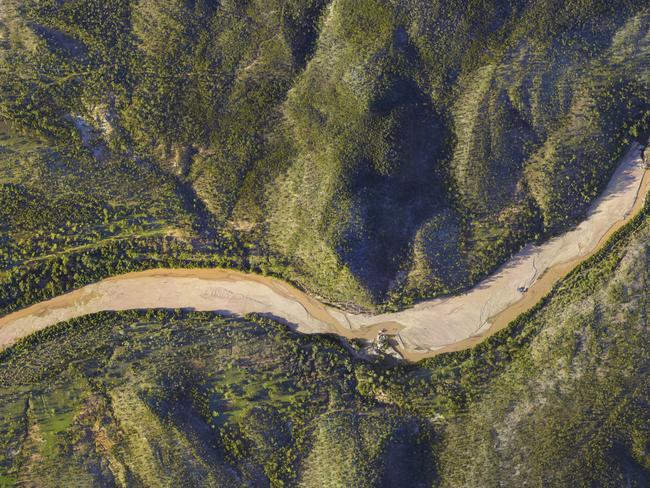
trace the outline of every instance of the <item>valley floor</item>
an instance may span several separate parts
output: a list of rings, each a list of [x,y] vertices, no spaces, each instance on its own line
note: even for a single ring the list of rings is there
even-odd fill
[[[449,351],[469,348],[504,327],[514,318],[532,307],[562,278],[578,265],[596,252],[614,232],[627,222],[643,207],[650,182],[650,172],[645,168],[639,144],[634,144],[623,159],[603,194],[595,201],[585,220],[574,229],[543,244],[527,246],[496,272],[465,294],[425,301],[410,309],[377,315],[348,313],[325,305],[295,288],[277,279],[222,269],[159,269],[116,276],[0,318],[0,347],[5,347],[36,331],[63,321],[97,312],[157,308],[186,308],[202,311],[217,311],[232,315],[263,314],[286,323],[302,333],[335,333],[348,338],[374,338],[381,330],[394,336],[395,346],[405,358],[414,360]]]

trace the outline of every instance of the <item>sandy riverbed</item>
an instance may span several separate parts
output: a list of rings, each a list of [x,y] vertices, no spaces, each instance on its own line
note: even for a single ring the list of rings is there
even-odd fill
[[[399,335],[405,357],[414,360],[442,352],[470,347],[506,325],[519,314],[529,309],[575,266],[593,254],[606,239],[632,217],[642,206],[650,184],[650,172],[645,170],[640,154],[640,146],[635,144],[622,160],[605,191],[593,204],[585,220],[574,229],[541,245],[526,247],[495,273],[464,294],[425,301],[408,310],[378,315],[349,313],[328,307],[280,280],[228,270],[216,269],[152,270],[113,277],[0,318],[0,349],[29,334],[62,321],[100,311],[157,308],[190,308],[203,311],[219,311],[229,314],[240,315],[253,312],[265,314],[281,320],[303,333],[333,332],[349,338],[373,338],[382,327]],[[529,289],[524,293],[517,291],[521,286]]]

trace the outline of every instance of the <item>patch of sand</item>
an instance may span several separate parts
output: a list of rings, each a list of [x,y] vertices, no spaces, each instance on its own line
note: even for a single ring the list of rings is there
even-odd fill
[[[444,352],[471,347],[505,326],[515,317],[529,309],[572,269],[597,251],[610,235],[641,209],[650,184],[650,172],[645,170],[639,145],[635,144],[622,160],[603,194],[594,202],[585,220],[574,229],[543,244],[527,246],[494,274],[464,294],[425,301],[409,309],[398,312],[374,315],[349,313],[324,305],[292,286],[277,279],[223,269],[158,269],[113,277],[0,318],[0,348],[6,347],[22,337],[59,322],[100,311],[157,308],[190,308],[201,311],[218,311],[230,315],[241,315],[254,312],[267,315],[288,324],[297,331],[305,333],[335,333],[348,338],[374,338],[381,328],[398,335],[400,352],[410,361]]]

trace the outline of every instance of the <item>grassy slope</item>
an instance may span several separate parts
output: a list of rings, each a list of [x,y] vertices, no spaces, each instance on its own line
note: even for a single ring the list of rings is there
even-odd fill
[[[387,361],[368,363],[355,360],[334,338],[294,335],[281,326],[262,319],[225,320],[211,314],[165,311],[104,313],[75,320],[38,333],[5,352],[0,361],[1,411],[0,468],[4,480],[39,486],[61,485],[73,479],[83,484],[170,486],[183,482],[192,486],[250,485],[359,486],[520,486],[523,480],[536,486],[645,486],[650,474],[647,306],[650,221],[645,213],[616,236],[604,250],[569,276],[539,307],[474,349],[430,359],[416,365],[397,365]]]
[[[456,2],[313,0],[226,2],[171,0],[155,1],[85,0],[76,2],[6,2],[0,28],[0,115],[51,137],[57,144],[123,159],[155,164],[200,199],[219,229],[237,234],[246,245],[250,265],[288,278],[332,300],[370,306],[379,302],[402,304],[414,298],[458,290],[478,280],[528,240],[559,231],[577,219],[606,180],[625,145],[648,121],[648,10],[639,2],[460,1]]]
[[[241,261],[233,242],[223,234],[215,234],[215,226],[210,215],[184,186],[154,166],[135,164],[127,158],[94,158],[86,153],[76,154],[57,149],[50,138],[25,135],[7,125],[0,124],[0,311],[6,312],[114,274],[159,266],[237,266]]]

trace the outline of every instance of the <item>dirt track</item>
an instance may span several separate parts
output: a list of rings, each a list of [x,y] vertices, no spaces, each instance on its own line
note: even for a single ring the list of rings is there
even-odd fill
[[[414,307],[400,312],[376,315],[347,313],[324,305],[280,280],[222,269],[159,269],[113,277],[0,318],[0,348],[6,347],[22,337],[58,322],[100,311],[155,308],[190,308],[239,315],[252,312],[267,314],[288,323],[302,333],[333,332],[349,338],[373,338],[382,327],[398,334],[403,346],[401,351],[407,359],[415,360],[442,352],[470,347],[506,325],[518,315],[533,306],[560,279],[595,252],[613,232],[622,226],[642,207],[650,184],[650,171],[646,171],[640,156],[640,146],[635,144],[623,159],[603,194],[594,202],[585,220],[574,229],[539,246],[527,246],[494,274],[464,294],[422,302]],[[518,291],[521,286],[528,289],[525,293]]]

